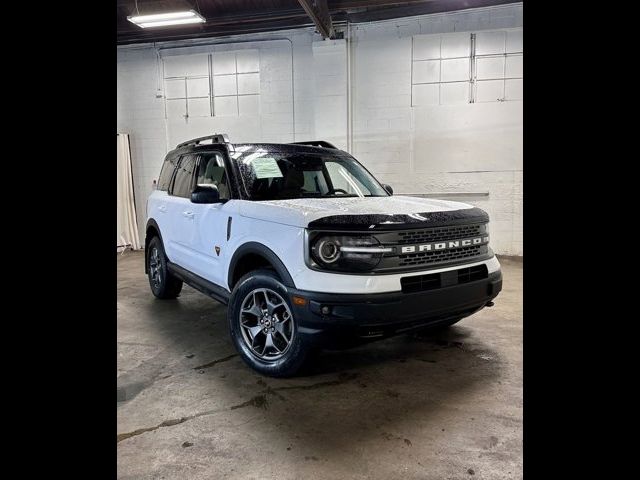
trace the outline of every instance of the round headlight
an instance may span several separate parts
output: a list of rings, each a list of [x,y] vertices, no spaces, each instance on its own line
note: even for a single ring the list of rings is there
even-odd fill
[[[317,250],[318,256],[320,260],[325,263],[330,264],[334,262],[339,258],[340,254],[340,249],[339,245],[335,242],[327,239],[328,240],[321,240],[318,245]]]
[[[378,265],[386,251],[375,237],[368,235],[340,235],[319,233],[310,239],[310,254],[312,261],[317,263],[316,267],[329,270],[355,273],[372,270]]]

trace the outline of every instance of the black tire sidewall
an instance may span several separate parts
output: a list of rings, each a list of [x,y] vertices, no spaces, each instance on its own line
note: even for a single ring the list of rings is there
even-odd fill
[[[253,290],[259,288],[268,288],[278,293],[287,304],[291,312],[293,312],[287,289],[280,281],[275,274],[267,270],[258,270],[241,278],[234,288],[228,307],[228,317],[230,333],[236,348],[245,362],[252,368],[265,375],[278,377],[294,375],[303,365],[309,350],[298,330],[298,326],[295,317],[293,319],[294,337],[289,348],[283,357],[273,361],[268,361],[258,358],[245,343],[240,328],[240,315],[241,305],[246,296]]]

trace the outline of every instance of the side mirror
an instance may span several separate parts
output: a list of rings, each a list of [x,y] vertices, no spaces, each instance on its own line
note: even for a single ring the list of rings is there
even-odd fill
[[[382,184],[383,188],[390,194],[388,195],[393,195],[393,189],[390,185],[386,184]]]
[[[220,197],[218,189],[215,185],[206,186],[198,185],[194,190],[191,195],[191,202],[198,204],[207,204],[220,203]]]

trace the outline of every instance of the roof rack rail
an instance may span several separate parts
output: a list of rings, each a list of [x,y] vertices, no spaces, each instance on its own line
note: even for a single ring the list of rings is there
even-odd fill
[[[229,138],[227,134],[215,134],[213,135],[205,136],[197,138],[178,144],[176,148],[180,148],[186,146],[193,145],[197,145],[206,140],[211,140],[213,144],[230,144]]]
[[[311,146],[328,148],[333,149],[338,149],[338,148],[329,142],[321,140],[317,140],[313,141],[293,142],[290,144],[302,145],[306,145]]]

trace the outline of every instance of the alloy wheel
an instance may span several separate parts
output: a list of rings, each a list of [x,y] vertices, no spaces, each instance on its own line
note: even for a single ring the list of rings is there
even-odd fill
[[[149,262],[149,269],[151,281],[153,285],[156,289],[160,287],[162,282],[161,273],[160,268],[161,270],[160,256],[157,248],[153,248],[150,255]]]
[[[294,336],[294,320],[287,302],[276,292],[267,288],[260,288],[252,291],[245,297],[241,305],[240,318],[240,328],[244,342],[254,355],[263,360],[273,361],[282,357],[290,347]]]

